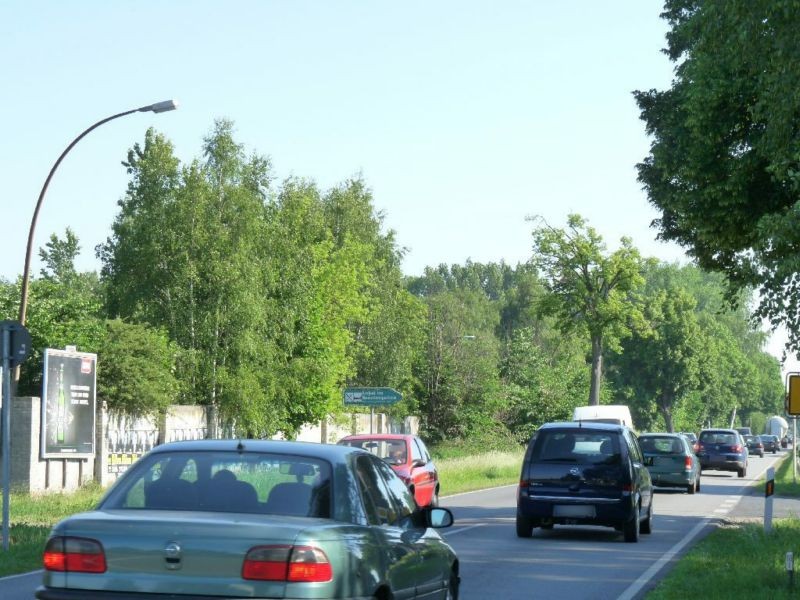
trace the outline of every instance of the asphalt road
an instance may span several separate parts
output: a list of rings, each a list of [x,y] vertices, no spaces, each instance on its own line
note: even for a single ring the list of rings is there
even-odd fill
[[[629,600],[643,597],[687,549],[721,519],[733,517],[743,496],[751,495],[757,490],[749,489],[779,456],[751,457],[747,477],[739,479],[735,473],[704,471],[699,494],[691,495],[678,491],[657,490],[654,500],[653,534],[641,536],[641,542],[634,544],[625,543],[621,534],[610,528],[596,527],[556,526],[550,532],[536,528],[531,539],[517,539],[515,531],[515,485],[443,498],[442,505],[452,509],[457,523],[443,535],[459,554],[462,580],[460,600],[558,598],[562,600],[609,599]]]
[[[643,597],[687,549],[721,519],[738,516],[737,511],[750,518],[763,514],[763,499],[756,496],[748,486],[753,485],[777,458],[770,455],[764,458],[751,457],[747,478],[740,479],[733,473],[712,471],[703,473],[700,493],[691,496],[681,492],[657,491],[654,502],[653,534],[642,536],[638,544],[624,544],[621,535],[609,528],[593,527],[557,526],[551,531],[535,529],[532,539],[517,539],[514,524],[516,486],[508,486],[442,498],[441,504],[453,510],[456,522],[453,527],[444,531],[444,536],[456,550],[461,561],[462,582],[460,600],[464,600],[557,598],[561,600],[606,599],[630,600]],[[31,600],[41,578],[40,571],[0,579],[0,599],[5,600]]]

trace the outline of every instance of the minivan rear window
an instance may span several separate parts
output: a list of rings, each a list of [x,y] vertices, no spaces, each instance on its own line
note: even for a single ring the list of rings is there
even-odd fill
[[[702,432],[700,438],[700,442],[708,444],[737,444],[737,437],[735,434],[724,432]]]
[[[540,430],[531,457],[533,462],[564,462],[582,464],[617,464],[621,462],[619,442],[619,436],[606,432],[566,431],[554,431]]]

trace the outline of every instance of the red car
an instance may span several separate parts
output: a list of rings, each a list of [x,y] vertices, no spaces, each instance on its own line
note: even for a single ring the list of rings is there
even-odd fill
[[[351,446],[363,449],[385,460],[406,484],[420,507],[438,505],[439,489],[438,472],[424,443],[418,436],[403,434],[362,434],[347,436],[341,439],[337,444]]]

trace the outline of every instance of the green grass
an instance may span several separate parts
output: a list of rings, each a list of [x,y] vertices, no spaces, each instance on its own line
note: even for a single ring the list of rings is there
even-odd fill
[[[31,496],[26,494],[11,493],[9,504],[9,551],[1,553],[0,568],[0,576],[26,572],[41,568],[41,556],[43,547],[51,528],[58,520],[71,514],[88,510],[98,501],[103,492],[99,486],[89,485],[72,494],[64,493]],[[0,496],[0,507],[3,500]]]
[[[512,452],[493,451],[477,455],[440,459],[434,458],[440,476],[440,492],[442,496],[463,492],[504,485],[518,483],[523,454],[523,450]]]
[[[776,495],[791,497],[800,497],[800,471],[798,471],[798,481],[794,483],[794,478],[791,458],[792,454],[791,451],[781,463],[776,472],[775,477],[775,491]]]
[[[721,527],[703,539],[679,561],[675,568],[646,596],[648,600],[667,600],[700,597],[704,600],[740,598],[768,598],[772,600],[787,598],[797,598],[800,587],[800,580],[795,590],[790,591],[785,566],[785,555],[788,550],[794,552],[796,557],[800,557],[800,519],[791,518],[776,520],[769,535],[765,534],[761,523],[740,523]]]

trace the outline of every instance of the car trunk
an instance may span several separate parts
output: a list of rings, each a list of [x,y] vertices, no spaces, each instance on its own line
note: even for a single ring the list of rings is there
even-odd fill
[[[622,483],[625,474],[620,464],[614,465],[540,462],[533,464],[529,467],[529,494],[537,496],[549,496],[570,498],[576,501],[600,498],[617,499],[621,497]]]
[[[102,578],[103,586],[98,587],[98,579],[91,574],[74,573],[60,574],[46,573],[53,578],[49,584],[59,588],[59,577],[66,577],[66,587],[156,593],[227,595],[238,597],[284,598],[286,583],[281,581],[252,581],[242,579],[242,566],[247,551],[256,545],[291,545],[303,529],[303,521],[312,526],[330,524],[330,521],[294,518],[272,519],[261,515],[227,514],[220,518],[212,513],[196,512],[109,510],[76,515],[69,522],[71,530],[59,529],[56,534],[96,539],[102,543],[108,570]]]

